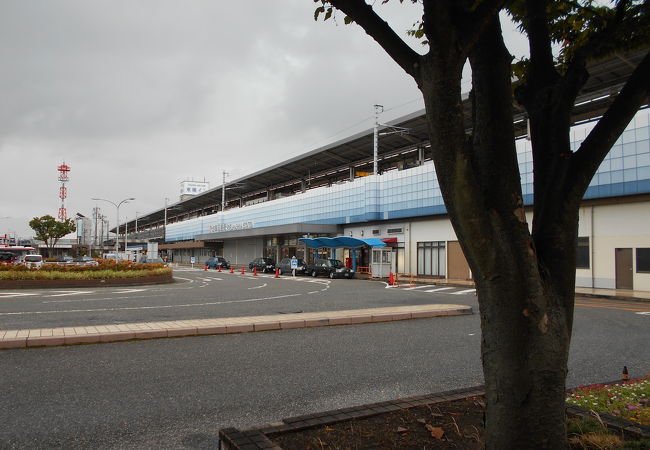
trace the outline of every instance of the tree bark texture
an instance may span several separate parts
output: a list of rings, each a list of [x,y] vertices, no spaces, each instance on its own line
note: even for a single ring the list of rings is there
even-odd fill
[[[448,60],[433,61],[433,73],[449,73],[449,79],[438,79],[434,74],[424,73],[421,78],[436,170],[449,215],[476,280],[482,327],[482,359],[487,392],[486,447],[493,449],[516,448],[563,448],[566,441],[564,421],[564,390],[570,335],[571,304],[574,285],[570,278],[546,279],[540,268],[536,247],[525,218],[512,124],[510,72],[511,58],[503,43],[498,22],[494,20],[469,54],[473,72],[473,134],[466,138],[462,124],[459,77],[460,57],[455,66]],[[577,210],[573,226],[556,230],[561,234],[554,241],[575,241]],[[566,246],[563,251],[568,260],[556,270],[567,272],[574,257],[575,247]]]

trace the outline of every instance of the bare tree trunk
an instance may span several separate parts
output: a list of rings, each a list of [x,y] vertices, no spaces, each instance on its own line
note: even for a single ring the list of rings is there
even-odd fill
[[[483,366],[487,392],[486,445],[488,449],[543,448],[556,449],[566,447],[564,392],[571,331],[575,246],[577,227],[577,205],[571,205],[565,219],[556,227],[542,227],[536,240],[531,233],[524,213],[512,122],[510,71],[511,58],[503,43],[499,25],[495,20],[469,55],[473,70],[473,131],[471,141],[465,136],[461,118],[460,83],[455,84],[455,60],[446,55],[433,63],[433,72],[450,74],[449,78],[438,79],[432,74],[423,74],[421,88],[424,95],[435,162],[441,188],[450,217],[476,280],[481,316]],[[549,268],[538,253],[538,245],[545,257],[556,265]]]

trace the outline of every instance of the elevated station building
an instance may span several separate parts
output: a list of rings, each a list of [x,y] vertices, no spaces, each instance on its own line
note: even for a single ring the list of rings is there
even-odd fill
[[[174,262],[189,262],[192,256],[201,264],[208,256],[223,256],[234,264],[244,264],[261,255],[276,259],[292,256],[312,260],[317,252],[343,260],[354,255],[358,265],[375,271],[409,273],[422,277],[471,280],[472,275],[446,213],[431,156],[424,111],[417,111],[382,126],[377,161],[378,173],[373,173],[373,130],[359,133],[183,200],[139,218],[137,238],[160,241],[160,249]],[[580,212],[577,285],[588,287],[650,290],[650,118],[650,110],[646,104],[641,108],[601,165],[586,193]],[[572,145],[576,150],[618,93],[628,76],[644,55],[644,51],[595,63],[589,67],[591,78],[581,93],[573,112]],[[533,180],[531,145],[526,138],[527,126],[525,111],[517,109],[513,118],[517,136],[516,145],[525,204],[529,206],[528,219],[532,224]],[[298,241],[300,237],[348,236],[359,238],[376,238],[387,244],[384,248],[337,249],[311,249]],[[469,124],[470,104],[465,101],[465,113]]]

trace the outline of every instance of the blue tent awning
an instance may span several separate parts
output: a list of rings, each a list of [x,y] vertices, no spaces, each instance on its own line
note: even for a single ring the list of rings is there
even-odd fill
[[[383,241],[377,238],[370,238],[362,239],[344,236],[339,236],[331,238],[326,237],[314,238],[299,238],[299,241],[304,243],[311,248],[319,248],[323,247],[338,248],[342,247],[351,248],[357,248],[365,246],[376,247],[384,247],[387,245]]]

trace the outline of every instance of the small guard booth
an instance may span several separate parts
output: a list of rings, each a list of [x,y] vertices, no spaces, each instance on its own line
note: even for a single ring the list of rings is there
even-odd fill
[[[386,243],[379,239],[375,238],[370,238],[362,239],[345,236],[339,236],[335,237],[303,238],[297,239],[308,247],[317,250],[314,252],[316,259],[318,254],[318,249],[323,248],[331,248],[332,259],[336,259],[336,249],[341,248],[357,249],[366,246],[371,247],[372,251],[371,268],[371,273],[373,277],[387,277],[391,270],[391,259],[392,254],[391,249],[387,247]],[[357,273],[357,267],[356,252],[352,251],[352,269]]]

